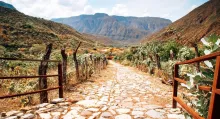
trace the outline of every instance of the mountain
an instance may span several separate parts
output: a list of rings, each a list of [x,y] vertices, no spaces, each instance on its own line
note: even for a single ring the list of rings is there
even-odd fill
[[[114,40],[119,40],[130,41],[134,42],[137,41],[147,35],[157,31],[163,28],[171,23],[171,21],[167,19],[160,18],[154,17],[134,17],[114,16],[109,16],[108,14],[102,13],[97,13],[93,15],[85,15],[75,16],[67,18],[60,18],[52,19],[52,21],[65,24],[70,26],[74,28],[78,31],[83,33],[99,35],[108,37]]]
[[[0,6],[2,7],[9,8],[15,10],[17,9],[12,5],[7,3],[6,3],[2,1],[0,1]]]
[[[216,34],[220,35],[220,4],[219,0],[210,0],[192,11],[180,19],[159,31],[149,36],[148,36],[142,40],[143,43],[146,42],[153,40],[163,40],[176,39],[179,43],[184,44],[197,43],[202,37],[211,35],[212,34]]]
[[[26,49],[27,53],[31,47],[36,46],[36,44],[41,46],[46,44],[53,43],[53,48],[56,49],[60,49],[65,46],[70,49],[74,49],[72,45],[76,45],[79,41],[83,42],[82,47],[87,48],[95,47],[93,46],[96,44],[95,40],[89,38],[70,27],[66,25],[47,20],[40,18],[32,17],[24,14],[18,11],[3,7],[0,7],[0,52],[2,48],[2,47],[8,51],[13,53],[18,52],[19,49]]]

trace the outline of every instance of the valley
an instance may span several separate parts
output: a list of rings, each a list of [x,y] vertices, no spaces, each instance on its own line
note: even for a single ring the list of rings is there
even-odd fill
[[[167,18],[151,16],[132,16],[98,12],[94,8],[93,13],[76,15],[72,14],[67,17],[57,17],[51,16],[46,18],[42,18],[19,11],[21,9],[17,3],[13,1],[13,5],[6,2],[0,1],[0,119],[114,119],[191,119],[196,118],[219,119],[218,109],[220,111],[219,100],[220,48],[220,2],[217,0],[210,0],[202,4],[189,12],[184,16],[173,22]],[[58,2],[51,2],[51,5],[57,4],[57,7],[65,5]],[[34,6],[37,2],[30,1]],[[67,4],[62,8],[66,10]],[[122,8],[117,11],[124,11]],[[71,13],[74,12],[71,8]]]

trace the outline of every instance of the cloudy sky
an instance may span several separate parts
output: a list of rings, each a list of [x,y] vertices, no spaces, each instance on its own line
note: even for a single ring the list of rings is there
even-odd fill
[[[149,16],[166,18],[171,20],[174,21],[180,18],[188,13],[195,8],[199,6],[208,1],[209,0],[2,0],[15,6],[17,10],[18,10],[28,15],[39,17],[47,19],[65,17],[76,16],[82,14],[83,14],[106,13],[110,15],[136,16],[140,17]]]

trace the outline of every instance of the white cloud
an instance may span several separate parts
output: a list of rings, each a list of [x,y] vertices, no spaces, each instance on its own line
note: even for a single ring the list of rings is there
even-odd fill
[[[122,4],[116,4],[112,9],[111,13],[109,14],[114,15],[120,15],[127,16],[128,14],[128,9],[126,5]]]
[[[191,0],[116,0],[109,1],[103,2],[104,1],[100,2],[102,0],[2,0],[4,1],[12,4],[20,11],[28,15],[39,17],[42,17],[48,19],[61,17],[65,17],[76,16],[82,14],[93,14],[98,12],[101,13],[106,13],[112,15],[135,16],[141,17],[145,16],[160,17],[171,19],[173,21],[177,20],[178,19],[186,14],[201,4],[203,3],[201,2],[197,4],[191,4]],[[95,4],[90,4],[93,3]]]
[[[39,17],[42,17],[48,19],[60,17],[67,17],[71,16],[78,15],[84,12],[84,8],[86,7],[88,1],[86,0],[2,0],[4,1],[12,4],[16,7],[15,8],[24,13],[28,15]]]
[[[84,7],[84,13],[87,14],[94,14],[95,12],[95,10],[91,7],[93,6],[88,5]]]
[[[143,15],[141,15],[142,17],[151,16],[150,11],[149,13],[148,9],[146,9],[143,11]]]

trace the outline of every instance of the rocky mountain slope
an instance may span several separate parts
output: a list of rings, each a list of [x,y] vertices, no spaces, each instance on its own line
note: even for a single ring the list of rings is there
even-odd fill
[[[0,1],[0,6],[3,7],[13,9],[15,10],[16,9],[13,5],[6,3],[2,1]]]
[[[96,42],[80,33],[75,30],[69,26],[54,22],[40,18],[39,18],[28,16],[14,9],[5,8],[0,6],[0,50],[5,49],[8,51],[6,52],[12,52],[16,51],[16,52],[20,49],[26,49],[26,51],[36,44],[41,45],[45,45],[49,43],[53,43],[53,48],[58,49],[59,49],[64,46],[68,47],[72,49],[74,47],[71,45],[76,44],[80,41],[83,42],[83,46],[87,48],[89,47],[93,47],[94,46]]]
[[[175,22],[171,24],[165,28],[147,37],[142,40],[143,43],[146,42],[153,40],[166,40],[175,39],[179,42],[183,44],[197,43],[202,37],[207,36],[211,34],[216,34],[220,35],[220,4],[219,0],[211,0],[206,3],[200,6],[189,13],[180,19]]]
[[[106,36],[114,40],[129,40],[133,42],[134,42],[142,38],[147,35],[157,31],[163,28],[171,23],[171,21],[167,19],[152,17],[132,17],[114,16],[110,16],[106,14],[102,13],[97,13],[93,15],[83,15],[66,18],[62,18],[52,19],[53,21],[61,23],[66,24],[74,28],[78,31],[84,33]]]

